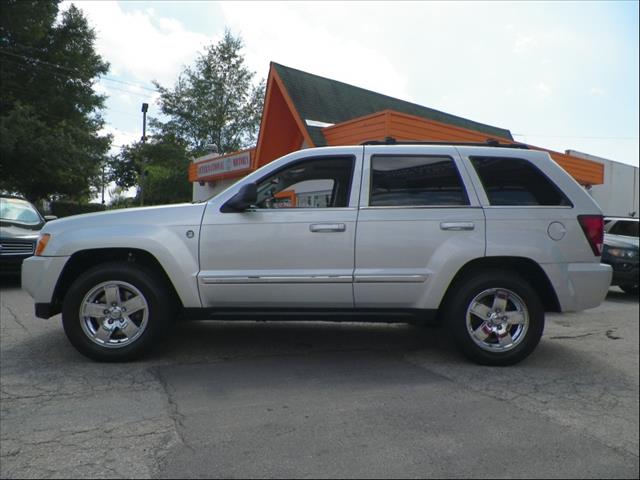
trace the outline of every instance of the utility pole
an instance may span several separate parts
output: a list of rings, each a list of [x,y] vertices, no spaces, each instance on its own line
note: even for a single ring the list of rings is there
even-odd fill
[[[144,148],[143,148],[141,160],[140,182],[140,206],[144,205],[144,183],[146,178],[145,171],[145,167]],[[143,123],[143,132],[141,140],[143,147],[146,143],[146,116],[148,109],[148,103],[142,103]]]
[[[103,160],[102,166],[102,170],[101,187],[102,193],[101,204],[105,206],[105,164]]]

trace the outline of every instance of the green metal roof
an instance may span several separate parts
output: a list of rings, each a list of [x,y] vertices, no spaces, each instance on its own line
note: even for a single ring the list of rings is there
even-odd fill
[[[308,73],[271,62],[283,82],[303,122],[307,119],[335,124],[388,109],[484,133],[491,136],[514,140],[509,130],[491,126],[401,100],[347,84]],[[317,146],[326,146],[326,141],[320,127],[311,127],[304,124],[311,138]]]

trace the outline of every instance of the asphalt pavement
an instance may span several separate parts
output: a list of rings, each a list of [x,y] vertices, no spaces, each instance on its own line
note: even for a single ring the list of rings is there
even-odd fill
[[[379,477],[639,478],[639,359],[638,298],[612,288],[601,307],[577,314],[549,315],[541,344],[528,360],[508,368],[482,367],[468,363],[453,348],[442,329],[423,329],[401,324],[347,324],[287,322],[196,322],[177,326],[152,356],[130,364],[101,364],[85,359],[68,344],[58,316],[46,321],[34,317],[32,301],[15,280],[0,279],[0,478],[62,478],[313,477],[330,478]]]

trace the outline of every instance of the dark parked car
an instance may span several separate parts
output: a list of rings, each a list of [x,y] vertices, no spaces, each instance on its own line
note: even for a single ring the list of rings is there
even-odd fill
[[[638,293],[639,285],[639,220],[636,218],[623,218],[611,217],[605,219],[605,228],[604,245],[602,257],[602,262],[611,265],[613,269],[612,285],[618,286],[627,293]]]
[[[22,198],[10,196],[1,196],[0,201],[0,273],[19,273],[23,259],[33,255],[39,232],[47,220],[57,218],[52,216],[43,217],[32,203]]]

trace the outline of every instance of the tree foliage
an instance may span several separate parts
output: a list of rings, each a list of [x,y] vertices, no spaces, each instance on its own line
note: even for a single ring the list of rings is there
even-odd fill
[[[242,50],[243,44],[241,39],[226,31],[224,37],[216,44],[210,45],[202,55],[198,57],[193,67],[187,67],[179,76],[173,89],[168,89],[155,82],[160,95],[159,101],[162,113],[168,117],[167,121],[151,119],[151,126],[164,136],[168,135],[183,141],[192,155],[199,155],[206,152],[206,144],[216,144],[220,152],[229,153],[255,142],[262,112],[265,88],[264,80],[253,86],[254,73],[245,66]]]
[[[160,204],[190,201],[192,194],[192,187],[188,180],[187,175],[190,159],[185,145],[179,140],[169,136],[152,136],[147,143],[137,142],[123,147],[118,155],[112,158],[109,164],[110,178],[120,187],[126,189],[143,184],[145,204]]]
[[[111,138],[97,134],[104,122],[99,112],[104,103],[104,97],[94,92],[93,85],[96,79],[108,71],[108,64],[96,53],[94,48],[95,34],[80,10],[71,5],[57,22],[58,1],[3,0],[0,4],[0,84],[2,92],[0,99],[0,156],[1,160],[0,189],[20,193],[33,200],[62,195],[75,200],[87,200],[92,185],[99,182],[100,164],[109,147]]]

